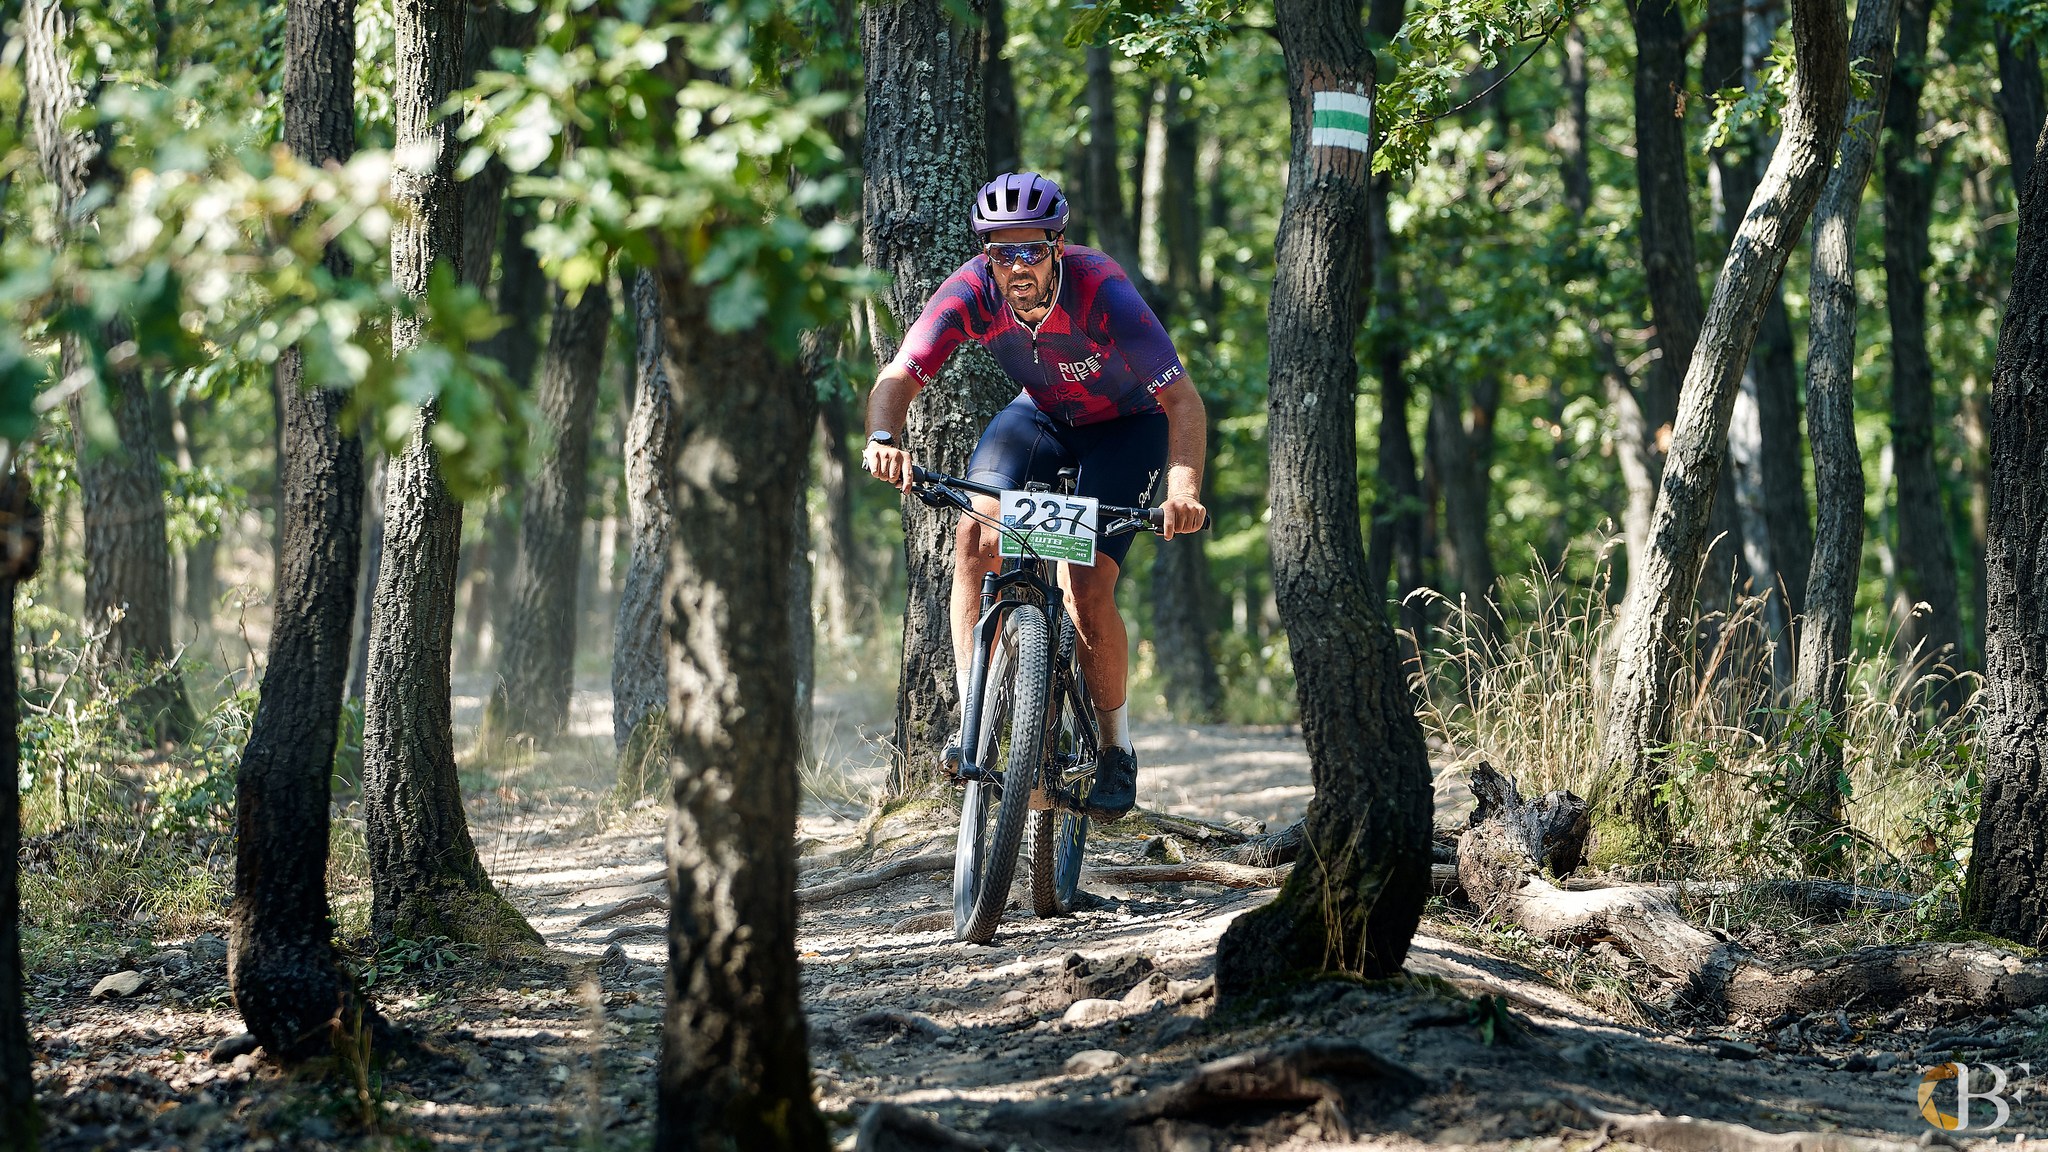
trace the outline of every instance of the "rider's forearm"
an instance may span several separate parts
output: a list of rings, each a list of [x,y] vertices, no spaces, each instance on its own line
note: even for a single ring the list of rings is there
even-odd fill
[[[1206,413],[1204,404],[1192,385],[1184,378],[1159,394],[1159,399],[1168,419],[1168,452],[1167,495],[1199,500],[1206,452]]]
[[[887,431],[902,446],[908,408],[916,392],[916,384],[908,373],[896,368],[886,368],[879,376],[868,400],[866,432]]]

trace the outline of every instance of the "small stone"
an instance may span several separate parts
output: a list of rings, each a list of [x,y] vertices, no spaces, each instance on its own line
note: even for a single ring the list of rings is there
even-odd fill
[[[1872,1059],[1866,1054],[1860,1051],[1852,1053],[1847,1057],[1842,1066],[1844,1071],[1857,1072],[1868,1071],[1872,1069]]]
[[[226,1063],[248,1054],[252,1054],[258,1050],[260,1044],[256,1037],[246,1031],[223,1038],[209,1050],[208,1059],[213,1063]]]
[[[1129,954],[1092,961],[1076,952],[1067,956],[1062,975],[1062,989],[1073,1000],[1121,997],[1157,968],[1150,957],[1139,954]]]
[[[252,1053],[246,1053],[232,1059],[231,1067],[234,1072],[242,1074],[253,1074],[258,1065],[258,1058]]]
[[[1022,990],[1011,990],[1003,994],[998,1001],[999,1007],[1008,1007],[1028,1002],[1032,999],[1032,994]]]
[[[1123,1075],[1114,1078],[1111,1082],[1111,1095],[1116,1096],[1127,1096],[1136,1094],[1141,1086],[1137,1077],[1130,1075]]]
[[[1091,998],[1079,1000],[1070,1005],[1063,1015],[1061,1023],[1070,1026],[1083,1026],[1114,1019],[1121,1014],[1122,1005],[1112,1000]]]
[[[189,955],[182,949],[169,949],[151,958],[148,964],[160,968],[166,975],[175,976],[188,970],[191,964]]]
[[[1899,1062],[1899,1057],[1896,1053],[1886,1052],[1880,1054],[1871,1060],[1870,1066],[1873,1071],[1882,1072],[1888,1071],[1897,1066]]]
[[[211,932],[200,934],[192,940],[188,948],[191,959],[200,964],[220,963],[225,961],[228,950],[227,942]]]
[[[1185,853],[1178,840],[1171,836],[1162,835],[1149,838],[1144,845],[1143,854],[1145,858],[1174,864],[1185,863]]]
[[[149,984],[148,977],[137,971],[127,970],[104,977],[92,988],[90,999],[123,999],[135,996]]]
[[[1724,1059],[1747,1060],[1758,1058],[1762,1051],[1754,1045],[1738,1041],[1723,1041],[1716,1045],[1715,1056]]]
[[[1154,1002],[1164,998],[1173,982],[1164,973],[1155,971],[1143,978],[1122,997],[1124,1007],[1136,1010],[1142,1010]]]
[[[1088,1049],[1073,1054],[1064,1063],[1064,1071],[1070,1075],[1093,1076],[1112,1070],[1125,1062],[1125,1057],[1118,1053],[1107,1049]]]
[[[1187,1038],[1199,1027],[1199,1020],[1190,1016],[1176,1016],[1162,1027],[1155,1040],[1155,1046],[1164,1048]]]

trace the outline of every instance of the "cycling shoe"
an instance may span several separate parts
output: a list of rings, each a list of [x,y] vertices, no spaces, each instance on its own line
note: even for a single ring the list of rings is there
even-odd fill
[[[1093,783],[1084,805],[1084,811],[1090,818],[1103,822],[1114,821],[1128,814],[1135,804],[1135,786],[1137,767],[1134,754],[1119,747],[1112,746],[1099,752],[1095,761]]]
[[[940,759],[940,769],[943,776],[948,782],[957,786],[963,784],[960,774],[963,757],[961,734],[957,731],[942,751]]]

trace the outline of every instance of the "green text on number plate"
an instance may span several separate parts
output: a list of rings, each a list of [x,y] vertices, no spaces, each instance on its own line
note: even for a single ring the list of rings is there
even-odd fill
[[[1000,513],[1005,529],[1000,538],[999,554],[1004,557],[1036,557],[1088,566],[1094,565],[1096,557],[1098,503],[1097,499],[1044,492],[1005,490],[1001,496]]]

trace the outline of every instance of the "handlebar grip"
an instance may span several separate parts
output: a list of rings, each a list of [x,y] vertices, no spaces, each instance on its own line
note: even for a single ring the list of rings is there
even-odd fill
[[[1162,528],[1164,519],[1162,507],[1154,507],[1147,510],[1146,520],[1155,531]],[[1213,520],[1205,509],[1203,522],[1196,531],[1206,531],[1212,526]]]

